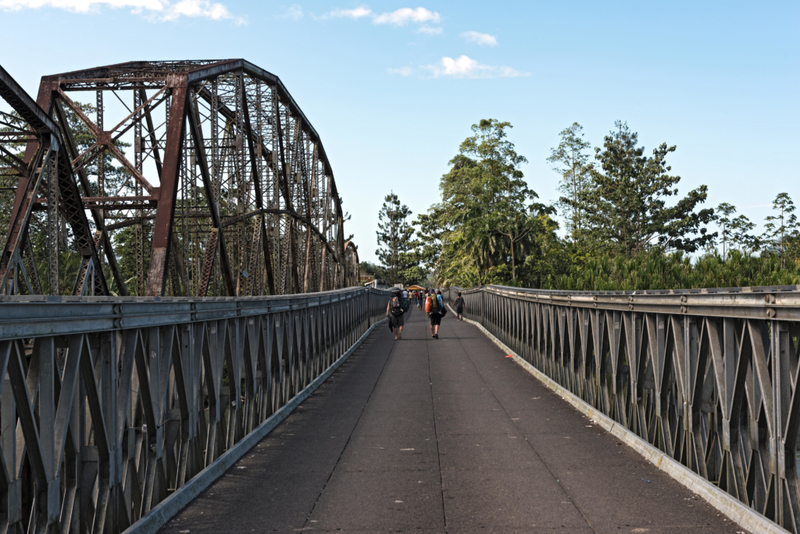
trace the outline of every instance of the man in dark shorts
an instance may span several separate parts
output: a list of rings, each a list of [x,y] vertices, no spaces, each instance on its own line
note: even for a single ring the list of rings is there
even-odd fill
[[[462,296],[462,292],[458,292],[457,297],[453,303],[453,307],[457,315],[457,320],[462,321],[463,319],[462,314],[463,316],[463,311],[465,306],[465,302]]]
[[[425,309],[430,319],[431,330],[432,338],[438,339],[438,333],[441,320],[441,313],[442,305],[435,291],[431,290],[429,295],[426,300]]]

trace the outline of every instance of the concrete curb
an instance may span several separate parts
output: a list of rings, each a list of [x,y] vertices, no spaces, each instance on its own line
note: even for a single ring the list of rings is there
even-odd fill
[[[349,358],[377,326],[381,325],[388,319],[383,319],[372,326],[338,359],[316,379],[232,448],[219,457],[216,461],[195,476],[177,491],[156,506],[147,514],[125,530],[122,534],[153,534],[224,473],[281,422],[292,413],[295,408],[307,398]]]
[[[614,436],[678,482],[707,501],[713,507],[740,526],[754,533],[775,534],[790,534],[789,532],[675,460],[616,422],[564,388],[526,361],[499,340],[477,321],[464,318],[464,321],[477,326],[486,336],[547,387]],[[446,305],[453,311],[451,305]]]

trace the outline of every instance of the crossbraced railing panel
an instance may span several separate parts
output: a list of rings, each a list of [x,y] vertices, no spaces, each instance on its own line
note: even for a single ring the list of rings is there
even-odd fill
[[[797,464],[797,439],[800,426],[800,295],[795,288],[755,288],[744,291],[688,291],[629,293],[588,293],[522,290],[493,286],[465,292],[467,317],[478,321],[512,350],[573,394],[749,506],[793,532],[800,532],[800,493]]]
[[[6,296],[0,304],[0,506],[0,520],[7,531],[121,532],[243,439],[333,364],[384,313],[386,297],[374,290],[358,289],[315,294],[311,296],[240,299],[143,299],[77,298],[60,301]]]

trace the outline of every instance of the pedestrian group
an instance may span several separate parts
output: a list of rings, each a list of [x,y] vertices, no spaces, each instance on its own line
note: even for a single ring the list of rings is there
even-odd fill
[[[389,328],[394,332],[395,340],[402,339],[402,334],[404,323],[404,315],[410,308],[412,299],[419,311],[423,306],[430,321],[431,338],[437,339],[442,318],[447,312],[442,295],[441,290],[427,289],[423,291],[415,291],[409,295],[409,291],[393,288],[390,293],[389,301],[387,305],[386,314],[389,319]],[[463,312],[466,304],[460,291],[452,305],[456,312],[457,320],[463,320]]]

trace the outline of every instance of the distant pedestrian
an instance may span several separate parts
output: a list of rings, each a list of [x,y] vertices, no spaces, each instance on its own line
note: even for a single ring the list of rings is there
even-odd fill
[[[457,320],[462,322],[463,318],[463,313],[465,306],[465,302],[462,296],[462,292],[458,292],[457,297],[453,303],[453,307],[457,315]]]
[[[442,303],[435,291],[431,290],[426,301],[425,309],[430,319],[430,325],[432,337],[434,339],[438,339],[438,333],[442,315],[442,310],[443,308]]]
[[[393,290],[390,294],[390,299],[387,305],[386,315],[389,319],[389,323],[394,335],[394,340],[402,339],[402,333],[404,322],[404,314],[405,310],[402,301],[402,294],[399,290],[395,291]]]

